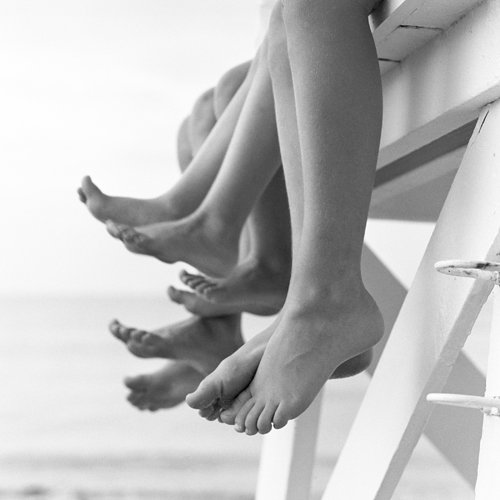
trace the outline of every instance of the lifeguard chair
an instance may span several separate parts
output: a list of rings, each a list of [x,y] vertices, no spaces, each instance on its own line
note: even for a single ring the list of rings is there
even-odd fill
[[[412,285],[406,293],[368,247],[364,247],[364,280],[384,312],[386,337],[376,356],[378,363],[348,438],[325,491],[322,500],[381,500],[390,499],[414,448],[423,432],[471,485],[476,483],[482,415],[474,412],[454,412],[434,406],[425,399],[429,393],[449,392],[482,395],[486,378],[460,350],[493,286],[493,281],[477,281],[445,276],[435,271],[434,263],[448,259],[499,261],[500,250],[500,0],[385,0],[371,19],[382,72],[384,99],[384,124],[370,217],[377,218],[436,221],[435,228]],[[321,402],[321,394],[306,413],[282,430],[265,437],[256,496],[258,500],[308,500]],[[500,498],[500,457],[500,417],[486,424],[483,449],[476,495],[482,500]],[[496,316],[500,318],[500,301],[495,302]],[[500,367],[500,341],[496,361]],[[494,386],[500,392],[500,379]]]

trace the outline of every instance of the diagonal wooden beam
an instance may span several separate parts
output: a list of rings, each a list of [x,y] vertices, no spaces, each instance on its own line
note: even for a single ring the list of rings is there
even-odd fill
[[[472,487],[475,483],[477,474],[477,463],[482,424],[482,417],[480,413],[461,409],[440,406],[435,408],[425,429],[424,434],[446,459],[454,466],[457,471]],[[369,248],[365,244],[362,261],[363,279],[369,291],[373,295],[383,314],[386,332],[383,339],[376,348],[374,361],[368,370],[369,374],[373,375],[406,296],[407,290]],[[450,393],[483,394],[485,386],[485,377],[464,353],[460,353],[443,392]],[[442,426],[445,421],[447,426]]]
[[[390,337],[323,498],[327,500],[335,498],[355,498],[359,500],[383,500],[391,497],[410,456],[430,416],[432,406],[424,400],[428,392],[440,392],[445,384],[480,311],[493,285],[487,282],[451,278],[437,273],[433,266],[436,261],[453,258],[473,260],[494,260],[500,249],[500,177],[499,173],[500,145],[497,137],[500,132],[500,102],[496,102],[482,112],[429,244],[393,329]]]

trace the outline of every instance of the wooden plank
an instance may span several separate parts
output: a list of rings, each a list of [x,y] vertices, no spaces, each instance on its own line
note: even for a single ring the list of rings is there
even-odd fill
[[[384,108],[384,121],[378,165],[380,169],[476,119],[481,108],[500,97],[500,29],[500,3],[496,0],[486,0],[446,31],[407,58],[400,65],[383,76]]]
[[[417,220],[436,221],[455,174],[459,166],[475,124],[475,120],[405,156],[377,171],[372,197],[369,217],[419,221]]]
[[[500,187],[499,165],[500,147],[498,136],[500,129],[500,103],[495,103],[482,113],[426,251],[383,354],[323,498],[327,500],[335,498],[355,498],[359,500],[389,499],[393,492],[430,415],[431,407],[424,399],[428,393],[441,391],[481,308],[493,286],[490,282],[450,278],[434,271],[434,262],[451,258],[478,260],[492,260],[500,250],[500,198],[498,194]],[[441,424],[443,429],[448,425],[444,420]]]
[[[425,429],[424,434],[446,459],[454,466],[457,471],[472,487],[476,483],[477,463],[482,424],[482,414],[461,409],[453,409],[445,407],[435,408]],[[384,339],[376,346],[374,360],[367,372],[372,376],[387,342],[407,293],[405,288],[371,250],[365,245],[363,250],[362,269],[363,281],[381,309],[384,318],[385,330]],[[459,356],[443,392],[453,393],[462,392],[469,394],[484,394],[485,382],[485,377],[463,352]],[[446,422],[447,426],[443,426],[442,422]]]
[[[255,500],[308,500],[310,493],[321,407],[322,391],[310,407],[297,419],[290,422],[285,428],[278,431],[275,430],[265,436],[260,460],[258,481]]]
[[[489,500],[497,496],[500,489],[500,457],[499,453],[500,445],[500,416],[489,416],[485,415],[481,442],[479,463],[478,468],[478,478],[476,488],[476,500]],[[500,397],[500,292],[497,286],[495,290],[492,324],[491,327],[489,353],[486,394],[487,396],[496,398]]]
[[[370,18],[379,57],[396,61],[401,61],[413,52],[448,28],[466,13],[479,4],[481,0],[385,0],[380,7]],[[384,72],[391,68],[381,67],[381,71]]]

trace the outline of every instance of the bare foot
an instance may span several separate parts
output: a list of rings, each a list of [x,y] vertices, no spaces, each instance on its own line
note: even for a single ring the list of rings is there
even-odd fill
[[[181,281],[192,289],[204,299],[217,305],[238,306],[241,310],[260,315],[270,315],[278,313],[283,306],[287,293],[290,276],[290,270],[281,268],[268,266],[265,262],[251,258],[236,266],[226,278],[212,278],[183,271],[180,276]]]
[[[203,317],[216,317],[223,316],[245,312],[262,316],[271,315],[276,314],[275,310],[264,312],[262,308],[253,304],[244,304],[238,305],[221,303],[221,304],[210,302],[199,295],[189,291],[183,290],[170,286],[167,290],[168,297],[174,302],[185,307],[185,309],[195,315]]]
[[[229,228],[218,227],[206,219],[194,215],[177,221],[152,224],[135,228],[124,224],[118,224],[110,220],[106,222],[107,229],[110,234],[124,243],[127,249],[134,253],[149,255],[167,263],[173,263],[179,261],[187,262],[203,272],[213,275],[220,276],[227,274],[227,269],[233,267],[237,260],[239,234],[233,234]]]
[[[308,308],[303,305],[296,311],[285,310],[282,319],[267,346],[254,378],[248,387],[238,396],[237,403],[239,410],[235,418],[235,430],[251,435],[270,432],[272,424],[276,428],[283,428],[288,421],[297,417],[310,405],[332,372],[345,361],[366,351],[378,342],[383,334],[383,321],[380,311],[370,295],[363,289],[344,293],[342,299],[336,302],[327,301],[317,302]]]
[[[185,361],[201,373],[206,374],[211,373],[221,361],[231,354],[243,344],[238,315],[220,318],[202,318],[194,317],[179,323],[152,331],[148,331],[127,327],[115,320],[110,324],[109,328],[112,334],[126,345],[130,352],[139,357],[148,358],[153,357]]]
[[[139,409],[143,410],[156,411],[160,409],[168,409],[183,403],[187,394],[196,388],[204,376],[194,369],[191,365],[181,362],[169,362],[162,368],[152,373],[135,376],[126,378],[124,382],[130,391],[127,397],[128,401]]]
[[[188,395],[186,399],[188,405],[201,411],[208,408],[204,413],[213,418],[215,410],[220,410],[219,420],[230,425],[235,424],[235,418],[248,399],[246,389],[252,381],[268,343],[281,320],[279,316],[270,327],[254,337],[221,363],[211,374],[207,376],[193,393]],[[367,369],[372,359],[372,349],[370,348],[339,365],[331,375],[332,379],[344,378],[356,375]]]
[[[85,176],[82,181],[81,186],[77,191],[80,199],[87,207],[91,214],[97,219],[102,222],[110,219],[122,224],[137,225],[144,225],[176,219],[182,216],[177,210],[172,207],[165,196],[152,199],[140,199],[109,196],[105,194],[94,184],[89,176]]]
[[[185,398],[188,405],[203,412],[203,410],[213,408],[225,409],[229,407],[240,392],[248,386],[254,375],[261,359],[268,341],[277,325],[278,318],[271,326],[248,341],[233,354],[222,361],[216,369],[201,382],[196,390]]]

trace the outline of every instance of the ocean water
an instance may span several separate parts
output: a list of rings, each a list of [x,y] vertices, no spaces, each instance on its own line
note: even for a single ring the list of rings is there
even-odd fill
[[[127,403],[122,378],[126,375],[150,371],[162,365],[160,360],[135,359],[106,330],[107,324],[114,316],[129,324],[151,329],[186,317],[182,310],[162,298],[138,297],[82,297],[28,298],[0,299],[2,342],[0,356],[0,499],[34,498],[46,500],[128,499],[239,500],[252,498],[257,476],[261,437],[241,436],[225,425],[206,422],[185,405],[152,414],[140,412]],[[348,380],[328,383],[322,417],[314,482],[314,499],[319,498],[345,439],[368,382],[368,377],[361,375]],[[417,448],[394,497],[399,500],[440,499],[468,500],[474,498],[471,489],[423,438]],[[481,317],[468,349],[479,364],[484,362],[488,319],[486,313]],[[250,317],[245,319],[245,332],[256,332],[270,321]]]

